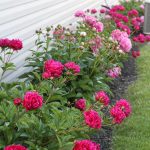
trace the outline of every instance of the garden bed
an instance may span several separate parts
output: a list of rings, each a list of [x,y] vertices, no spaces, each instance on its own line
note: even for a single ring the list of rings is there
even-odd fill
[[[121,76],[113,81],[110,85],[110,87],[113,93],[114,93],[114,96],[112,102],[113,103],[117,102],[115,101],[121,98],[127,89],[130,84],[136,80],[137,76],[136,70],[136,66],[135,59],[133,57],[129,57],[129,59],[123,63],[122,76]],[[101,144],[101,149],[104,150],[112,150],[112,136],[113,136],[112,132],[113,128],[111,127],[103,127],[103,133],[102,131],[96,134],[92,137],[92,141],[93,140],[96,142]]]

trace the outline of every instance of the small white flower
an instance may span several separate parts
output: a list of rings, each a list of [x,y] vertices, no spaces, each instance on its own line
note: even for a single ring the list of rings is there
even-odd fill
[[[81,45],[84,46],[84,42],[81,42]]]
[[[85,36],[87,35],[86,32],[80,32],[80,36],[86,37]]]

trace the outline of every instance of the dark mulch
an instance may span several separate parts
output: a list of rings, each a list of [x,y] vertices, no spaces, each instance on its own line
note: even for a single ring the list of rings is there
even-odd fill
[[[124,67],[122,71],[122,76],[114,81],[114,82],[110,84],[113,94],[114,92],[114,97],[112,101],[113,103],[117,100],[121,98],[128,87],[132,82],[136,80],[137,76],[136,72],[136,68],[135,61],[131,56],[127,61],[123,63],[124,65]],[[103,127],[103,129],[98,133],[93,136],[92,137],[92,141],[93,139],[96,143],[100,143],[101,147],[101,150],[112,150],[112,128],[110,127]]]

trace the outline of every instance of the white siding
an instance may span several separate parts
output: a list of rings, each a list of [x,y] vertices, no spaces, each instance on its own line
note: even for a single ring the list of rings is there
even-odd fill
[[[6,73],[3,81],[8,82],[13,81],[16,77],[20,75],[24,72],[28,70],[22,66],[25,64],[25,58],[31,54],[29,50],[34,47],[34,42],[36,37],[34,33],[36,29],[42,28],[46,27],[50,25],[54,25],[59,24],[66,25],[70,23],[75,21],[74,14],[75,11],[80,9],[81,10],[94,7],[96,8],[100,8],[100,4],[104,4],[104,1],[96,0],[0,0],[0,38],[17,38],[22,39],[24,44],[24,48],[19,52],[12,57],[12,62],[14,62],[17,67],[16,66],[17,71],[11,71]],[[109,0],[109,5],[111,1]]]

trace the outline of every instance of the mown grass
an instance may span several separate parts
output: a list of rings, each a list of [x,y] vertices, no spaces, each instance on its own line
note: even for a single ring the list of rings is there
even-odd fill
[[[114,131],[113,146],[113,150],[150,150],[150,45],[147,45],[143,47],[142,46],[141,57],[137,59],[137,67],[138,77],[136,81],[130,86],[129,87],[124,97],[130,101],[132,105],[132,110],[133,112],[131,117],[126,120],[125,121],[122,125],[116,127]]]

